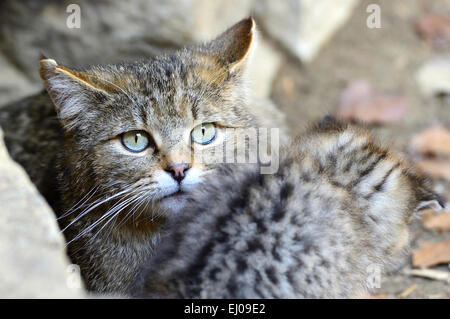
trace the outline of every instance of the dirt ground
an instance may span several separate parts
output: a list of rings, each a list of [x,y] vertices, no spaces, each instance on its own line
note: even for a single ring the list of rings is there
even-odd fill
[[[423,14],[429,12],[450,13],[450,0],[417,0],[397,1],[363,1],[347,24],[326,45],[315,60],[307,65],[302,65],[293,58],[287,59],[277,76],[272,98],[288,115],[289,126],[293,133],[298,133],[305,129],[308,124],[326,114],[334,112],[338,104],[340,94],[350,81],[362,79],[368,80],[376,89],[392,92],[399,92],[406,95],[409,107],[407,116],[401,121],[391,124],[373,127],[374,132],[384,143],[392,145],[397,149],[408,154],[408,146],[413,135],[428,127],[439,123],[450,129],[450,98],[426,98],[421,95],[414,75],[422,63],[435,56],[450,54],[450,48],[437,50],[429,47],[415,32],[414,23]],[[443,282],[407,276],[402,271],[412,266],[410,260],[403,270],[384,278],[378,294],[391,298],[399,298],[402,293],[413,285],[418,285],[406,298],[450,298],[450,284]],[[441,235],[425,230],[418,221],[413,226],[413,249],[418,247],[425,241],[437,241],[450,237],[449,233]],[[366,25],[366,6],[372,3],[378,3],[381,8],[381,29],[369,29]],[[434,180],[434,188],[450,202],[450,184],[442,180]],[[445,265],[434,269],[449,269]]]

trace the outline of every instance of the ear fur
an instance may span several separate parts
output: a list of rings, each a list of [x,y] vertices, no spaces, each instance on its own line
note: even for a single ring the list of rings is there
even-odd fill
[[[216,38],[201,48],[209,55],[215,57],[220,64],[232,73],[234,73],[242,69],[246,62],[248,60],[254,46],[256,34],[256,27],[255,22],[251,16],[242,20],[231,27]]]
[[[411,171],[407,173],[412,183],[413,190],[415,193],[417,201],[417,205],[414,211],[420,211],[426,209],[432,209],[436,211],[439,211],[445,207],[445,201],[443,197],[431,190],[429,186],[429,181],[425,178],[418,176],[415,172]]]
[[[110,92],[116,91],[114,87],[91,75],[85,72],[79,72],[71,70],[63,66],[58,65],[55,60],[44,57],[40,61],[39,73],[44,83],[46,89],[55,105],[58,116],[63,126],[69,129],[76,125],[76,117],[83,111],[86,106],[92,104],[93,99],[97,99],[102,96],[107,96]]]

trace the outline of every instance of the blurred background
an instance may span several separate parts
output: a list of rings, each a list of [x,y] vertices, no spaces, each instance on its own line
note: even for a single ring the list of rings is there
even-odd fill
[[[124,1],[120,0],[76,1],[36,0],[1,0],[0,8],[0,107],[42,90],[42,85],[37,72],[39,56],[43,54],[68,67],[80,67],[141,59],[197,42],[211,39],[242,18],[252,15],[256,20],[259,31],[258,45],[250,68],[252,90],[257,98],[273,103],[279,112],[285,115],[287,126],[291,134],[299,134],[314,121],[326,114],[332,114],[349,121],[363,121],[373,129],[380,140],[402,152],[408,160],[415,162],[421,173],[431,178],[436,191],[449,200],[450,194],[450,0],[386,0],[382,1],[350,0],[174,0],[163,1],[151,0]],[[450,213],[447,205],[447,211],[439,215],[430,210],[414,226],[413,249],[410,260],[399,273],[383,278],[382,287],[374,297],[385,298],[450,298]]]

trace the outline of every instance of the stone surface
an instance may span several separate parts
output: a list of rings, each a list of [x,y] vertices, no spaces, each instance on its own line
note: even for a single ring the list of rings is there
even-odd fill
[[[11,101],[17,100],[23,97],[23,96],[30,95],[39,91],[41,87],[39,83],[33,83],[33,81],[28,78],[14,66],[10,63],[6,57],[0,52],[0,68],[1,72],[0,81],[0,105],[6,104]]]
[[[120,0],[100,1],[80,0],[76,2],[80,8],[80,28],[69,28],[67,22],[73,12],[67,12],[68,1],[48,0],[44,1],[26,0],[2,0],[0,6],[0,65],[7,72],[0,76],[0,106],[35,92],[41,85],[37,70],[40,54],[56,59],[60,64],[75,68],[98,64],[103,64],[137,60],[173,50],[185,45],[209,40],[241,19],[251,14],[256,15],[258,25],[272,37],[275,43],[281,43],[293,53],[304,61],[310,61],[341,24],[345,22],[358,0],[288,0],[282,1],[258,0],[169,0],[165,1],[151,0],[137,0],[130,2]],[[252,88],[258,98],[265,98],[271,95],[273,81],[282,60],[282,54],[261,35],[258,49],[254,55],[255,62],[251,70],[252,78]]]
[[[444,56],[442,57],[436,57],[431,59],[427,61],[421,66],[417,72],[416,77],[417,82],[421,91],[425,96],[429,96],[445,94],[446,95],[450,94],[450,56]]]
[[[259,35],[256,42],[256,47],[253,54],[251,62],[249,65],[248,71],[250,84],[250,89],[254,95],[260,98],[269,98],[272,92],[273,82],[283,60],[283,57],[278,49],[277,49],[260,35]]]
[[[281,43],[294,55],[304,62],[309,62],[314,59],[320,49],[330,38],[348,19],[356,6],[360,0],[289,0],[283,1],[261,0],[255,2],[254,13],[266,32],[273,38]]]
[[[76,288],[77,280],[76,275],[70,274],[68,269],[69,261],[65,253],[65,247],[63,238],[59,231],[53,212],[31,182],[22,168],[10,159],[3,142],[3,136],[0,129],[0,267],[0,298],[75,298],[84,296],[82,288]]]
[[[37,70],[40,53],[56,59],[59,63],[74,67],[80,67],[88,65],[112,63],[140,59],[178,48],[181,46],[210,39],[249,14],[251,10],[251,0],[170,0],[166,1],[150,0],[138,0],[131,2],[119,0],[103,1],[93,1],[81,0],[76,2],[80,7],[80,28],[68,28],[66,21],[72,12],[66,13],[67,6],[70,2],[51,0],[43,1],[25,0],[21,1],[5,0],[0,3],[0,51],[9,58],[9,63],[15,66],[35,83],[40,82]]]

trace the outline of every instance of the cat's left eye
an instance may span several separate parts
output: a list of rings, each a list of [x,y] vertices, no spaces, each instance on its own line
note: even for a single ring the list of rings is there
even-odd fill
[[[151,137],[150,138],[149,134],[144,131],[131,131],[124,133],[121,135],[121,139],[122,143],[126,149],[132,152],[141,152],[143,151],[149,146]]]
[[[194,128],[191,133],[192,140],[196,143],[204,145],[209,144],[215,139],[216,135],[216,127],[214,124],[210,123],[202,123]]]

